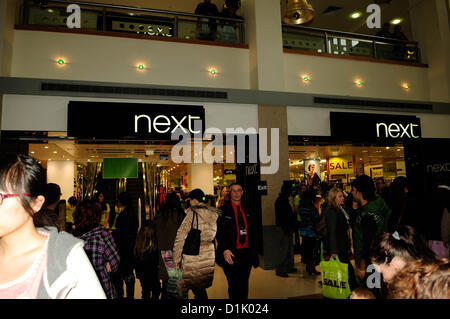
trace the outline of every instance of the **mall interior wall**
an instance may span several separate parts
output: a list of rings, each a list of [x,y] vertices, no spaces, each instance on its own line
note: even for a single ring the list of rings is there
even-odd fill
[[[229,88],[249,89],[249,80],[248,73],[249,65],[248,50],[244,48],[239,48],[165,41],[79,34],[19,30],[15,30],[11,76],[16,77],[96,81],[122,83],[191,86],[196,87]],[[214,76],[209,72],[209,68],[215,68],[217,72]],[[65,64],[61,66],[56,62],[60,58],[64,60]],[[143,71],[136,68],[140,64],[144,65]]]
[[[284,53],[284,73],[285,91],[292,92],[360,97],[405,100],[430,101],[428,71],[427,67],[420,67],[387,63],[363,61],[321,56],[314,56],[298,54]],[[359,79],[363,81],[363,85],[359,86],[354,83]],[[407,82],[411,88],[405,89],[401,86]],[[310,80],[306,82],[301,79],[306,74]]]
[[[5,94],[3,97],[3,119],[0,123],[3,130],[19,130],[28,131],[32,130],[41,131],[57,131],[62,132],[67,131],[67,127],[68,105],[69,101],[90,101],[124,103],[173,104],[174,105],[203,105],[205,109],[205,126],[208,128],[218,128],[224,132],[229,128],[241,127],[245,129],[250,128],[258,129],[258,106],[255,104],[245,104],[202,102],[185,102],[165,100],[124,99],[104,98],[68,97],[69,96],[43,96],[11,94]],[[29,116],[22,116],[26,114]]]

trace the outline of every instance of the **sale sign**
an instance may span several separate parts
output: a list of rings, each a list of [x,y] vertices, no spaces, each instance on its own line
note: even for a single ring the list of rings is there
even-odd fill
[[[354,160],[352,156],[346,156],[344,157],[335,157],[329,158],[327,164],[327,168],[330,176],[331,175],[338,175],[355,174],[356,172],[355,173],[356,168],[354,164]]]

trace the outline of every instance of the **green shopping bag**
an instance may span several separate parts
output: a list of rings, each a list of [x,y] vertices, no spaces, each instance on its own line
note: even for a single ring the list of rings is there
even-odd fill
[[[321,261],[320,263],[322,282],[323,296],[327,298],[336,299],[346,299],[350,296],[351,292],[348,281],[348,264],[340,262],[338,258],[334,259],[332,258],[328,261]]]

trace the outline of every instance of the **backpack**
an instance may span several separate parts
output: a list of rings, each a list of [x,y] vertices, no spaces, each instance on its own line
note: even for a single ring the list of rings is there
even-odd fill
[[[328,234],[327,228],[326,217],[326,210],[324,210],[321,215],[319,220],[315,227],[315,230],[318,236],[322,239],[326,238]]]

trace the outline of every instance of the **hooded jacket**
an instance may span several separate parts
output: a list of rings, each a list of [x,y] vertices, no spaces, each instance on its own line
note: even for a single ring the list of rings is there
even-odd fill
[[[388,232],[388,221],[391,213],[391,209],[381,197],[377,196],[376,198],[368,202],[366,205],[359,208],[357,214],[354,227],[354,249],[355,261],[357,266],[362,259],[364,259],[370,264],[370,248],[373,241],[376,236],[383,232]]]
[[[84,241],[80,240],[65,232],[58,232],[58,229],[54,227],[47,227],[45,228],[38,228],[39,232],[49,233],[47,260],[47,264],[38,291],[38,299],[106,299],[105,294],[94,270],[90,262],[83,249]]]
[[[212,285],[215,265],[215,247],[214,242],[217,231],[217,219],[219,216],[219,210],[202,204],[192,207],[186,210],[186,216],[178,230],[173,249],[173,259],[175,263],[181,264],[183,279],[187,288],[196,289],[208,288]],[[182,254],[183,247],[187,236],[191,228],[192,221],[194,217],[193,209],[198,215],[198,226],[195,218],[193,226],[201,231],[200,235],[201,239],[199,255],[188,255]]]

